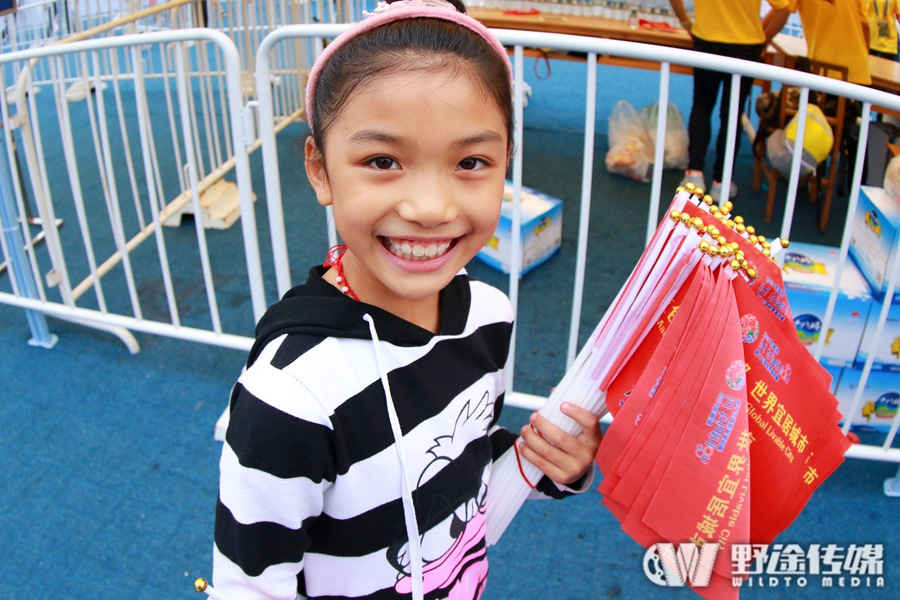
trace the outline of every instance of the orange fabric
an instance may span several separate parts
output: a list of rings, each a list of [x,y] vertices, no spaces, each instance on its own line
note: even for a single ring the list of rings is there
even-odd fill
[[[863,33],[863,24],[867,25],[871,0],[799,0],[791,0],[791,11],[799,10],[810,59],[848,67],[850,82],[866,85],[871,85],[868,49]]]
[[[765,38],[760,19],[761,0],[695,0],[694,5],[695,21],[692,28],[692,33],[705,41],[734,44],[759,44],[764,42]],[[767,0],[773,8],[786,8],[790,0]]]

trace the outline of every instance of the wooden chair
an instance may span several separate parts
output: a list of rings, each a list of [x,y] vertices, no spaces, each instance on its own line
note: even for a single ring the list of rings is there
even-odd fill
[[[832,129],[834,141],[827,163],[820,164],[815,174],[801,176],[800,184],[808,184],[810,202],[815,202],[819,196],[820,187],[824,192],[819,221],[819,230],[825,233],[838,173],[838,162],[841,154],[846,104],[846,98],[840,97],[837,100],[837,108],[835,116],[825,116]],[[767,162],[765,139],[756,139],[753,146],[754,160],[754,171],[753,190],[758,191],[762,174],[766,176],[769,188],[765,213],[765,222],[771,222],[777,183],[779,177],[787,178],[788,174],[781,173]],[[831,77],[845,81],[848,79],[848,68],[815,61],[809,61],[810,73]],[[778,127],[783,129],[797,112],[797,106],[791,106],[787,96],[792,88],[788,86],[782,86],[777,119]],[[816,103],[825,113],[826,94],[810,90],[810,102]]]

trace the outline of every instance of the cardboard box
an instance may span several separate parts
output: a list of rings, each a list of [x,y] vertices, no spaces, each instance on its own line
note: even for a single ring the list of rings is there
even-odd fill
[[[561,244],[562,232],[562,201],[523,186],[521,198],[521,229],[522,251],[520,277],[544,262],[558,250]],[[505,187],[500,219],[495,234],[489,242],[477,255],[483,262],[507,273],[511,271],[512,244],[513,190],[511,182],[507,182]]]
[[[785,289],[798,337],[812,351],[820,337],[828,299],[837,269],[839,253],[838,248],[799,243],[792,243],[788,248],[776,255],[776,262],[782,270]],[[839,293],[820,361],[823,365],[835,367],[853,367],[873,301],[869,288],[852,261],[847,261],[844,269]]]
[[[849,252],[863,277],[869,285],[876,300],[882,300],[887,289],[888,269],[891,253],[900,232],[900,203],[893,199],[881,188],[862,186],[852,225],[850,247]]]
[[[877,302],[874,303],[861,341],[857,357],[856,368],[862,369],[871,351],[875,354],[872,367],[875,370],[895,371],[900,372],[900,299],[896,295],[890,307],[882,334],[876,345],[872,346],[881,310],[881,304]]]
[[[834,367],[826,365],[822,365],[825,369],[831,376],[832,380],[829,390],[832,395],[836,396],[838,387],[844,368]]]
[[[844,416],[851,418],[851,428],[866,431],[886,431],[890,429],[892,421],[900,406],[900,373],[881,371],[871,371],[860,401],[852,416],[847,414],[851,407],[853,399],[858,389],[862,370],[845,368],[842,372],[836,395],[839,403],[839,409]]]

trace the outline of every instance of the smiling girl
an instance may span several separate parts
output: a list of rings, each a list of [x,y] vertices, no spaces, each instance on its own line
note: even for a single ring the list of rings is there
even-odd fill
[[[585,429],[579,436],[569,436],[535,413],[520,437],[496,426],[503,402],[512,317],[510,303],[500,291],[468,278],[463,267],[491,237],[498,223],[513,128],[509,60],[501,44],[461,7],[441,0],[404,0],[385,5],[329,44],[310,72],[306,99],[311,135],[305,146],[307,174],[320,204],[333,207],[335,224],[345,245],[331,249],[324,266],[313,268],[306,283],[293,289],[261,318],[246,370],[232,390],[230,421],[223,450],[214,547],[214,586],[232,600],[248,598],[479,598],[488,575],[484,533],[492,462],[517,443],[521,454],[547,474],[536,486],[541,495],[559,498],[588,488],[601,432],[596,417],[579,407],[564,405],[563,411]]]

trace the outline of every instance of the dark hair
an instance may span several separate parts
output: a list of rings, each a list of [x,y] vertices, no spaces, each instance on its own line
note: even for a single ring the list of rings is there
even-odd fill
[[[499,108],[506,124],[508,138],[512,144],[513,122],[512,96],[509,70],[503,58],[478,34],[453,22],[425,17],[394,21],[361,34],[341,47],[321,70],[310,110],[315,124],[313,138],[316,148],[324,157],[326,133],[352,93],[362,85],[380,75],[415,72],[431,72],[448,69],[469,77]]]

